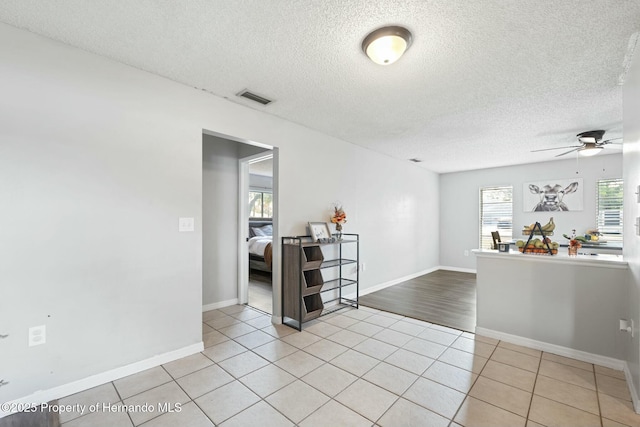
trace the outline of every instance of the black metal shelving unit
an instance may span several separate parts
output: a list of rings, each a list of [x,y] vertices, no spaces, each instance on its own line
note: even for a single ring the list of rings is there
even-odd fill
[[[321,316],[349,307],[359,308],[359,234],[344,233],[342,239],[327,243],[313,242],[310,236],[298,236],[282,237],[283,258],[282,273],[282,301],[283,323],[289,326],[301,331],[303,323]],[[331,246],[338,248],[338,257],[333,259],[325,260],[322,248]],[[321,272],[336,268],[338,277],[325,281]],[[346,245],[355,245],[355,257],[345,257]],[[355,299],[345,297],[345,290],[355,288]],[[344,268],[352,264],[356,266],[355,273],[346,273]],[[329,295],[330,292],[338,294],[323,299],[323,295]],[[349,253],[354,253],[352,248]]]
[[[547,234],[546,236],[544,232],[540,223],[536,222],[534,226],[531,230],[527,241],[523,247],[522,253],[527,253],[528,250],[527,247],[535,234],[541,236],[547,251],[548,255],[553,255],[552,249],[549,244],[546,240]],[[539,231],[536,234],[536,228]],[[554,233],[550,233],[547,235],[551,235]]]

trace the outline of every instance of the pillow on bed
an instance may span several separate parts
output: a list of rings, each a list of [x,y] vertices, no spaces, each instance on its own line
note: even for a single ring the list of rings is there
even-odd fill
[[[271,224],[269,224],[264,226],[257,228],[259,227],[252,227],[251,229],[255,237],[256,236],[272,236],[273,232],[273,228]]]

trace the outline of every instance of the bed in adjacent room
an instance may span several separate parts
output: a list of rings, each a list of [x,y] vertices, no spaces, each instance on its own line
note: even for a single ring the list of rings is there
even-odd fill
[[[271,273],[272,259],[272,243],[273,227],[271,222],[263,221],[249,221],[249,239],[248,243],[249,253],[249,266],[250,270],[255,270],[263,272]]]

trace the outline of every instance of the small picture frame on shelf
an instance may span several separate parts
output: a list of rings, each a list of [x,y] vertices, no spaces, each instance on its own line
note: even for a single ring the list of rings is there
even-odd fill
[[[332,237],[328,224],[325,222],[308,222],[309,233],[312,238],[313,242],[327,243]]]

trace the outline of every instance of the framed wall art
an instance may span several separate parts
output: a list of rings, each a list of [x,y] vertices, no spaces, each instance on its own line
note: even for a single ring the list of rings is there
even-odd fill
[[[524,212],[548,212],[579,211],[583,211],[583,199],[584,187],[582,178],[572,178],[570,179],[550,179],[533,182],[523,183],[523,190]]]
[[[309,222],[308,224],[309,232],[312,238],[313,242],[326,242],[333,237],[328,225],[326,222]]]

